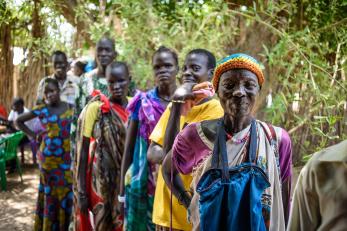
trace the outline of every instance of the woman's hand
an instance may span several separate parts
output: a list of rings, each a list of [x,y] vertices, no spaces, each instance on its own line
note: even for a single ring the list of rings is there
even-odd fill
[[[41,132],[37,134],[36,133],[34,137],[29,137],[34,140],[39,144],[42,142],[42,138],[44,133],[46,132],[43,131]]]
[[[88,214],[88,198],[86,194],[84,193],[78,193],[78,206],[81,212],[81,213],[86,214]]]
[[[124,206],[125,208],[124,204],[125,206],[125,201],[118,201],[118,204],[116,210],[120,213],[118,214],[122,217],[124,217]],[[121,197],[124,198],[124,197],[125,196]]]
[[[185,101],[189,99],[194,99],[194,95],[192,90],[195,84],[196,83],[186,83],[177,88],[173,96],[173,100],[176,101]]]

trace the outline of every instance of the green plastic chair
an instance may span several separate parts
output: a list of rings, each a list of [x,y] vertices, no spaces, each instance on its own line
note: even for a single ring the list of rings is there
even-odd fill
[[[0,168],[1,186],[2,190],[6,191],[7,190],[6,171],[5,173],[6,167],[6,161],[14,159],[16,159],[16,168],[19,173],[21,180],[22,183],[23,181],[22,174],[22,170],[17,154],[17,148],[20,142],[24,136],[23,132],[17,132],[9,136],[0,140]]]

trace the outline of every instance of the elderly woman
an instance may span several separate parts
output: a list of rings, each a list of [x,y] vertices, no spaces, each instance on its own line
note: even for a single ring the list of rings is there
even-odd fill
[[[284,230],[288,212],[291,178],[291,141],[286,131],[281,128],[256,120],[251,113],[265,79],[259,64],[254,58],[244,54],[233,54],[223,59],[217,64],[212,82],[224,111],[224,116],[220,119],[204,121],[190,124],[177,135],[171,154],[165,158],[163,165],[163,172],[171,171],[173,177],[171,182],[166,182],[174,194],[184,206],[189,208],[191,220],[195,229],[206,230]],[[178,173],[187,174],[193,173],[194,178],[192,185],[194,192],[185,191],[180,181]]]

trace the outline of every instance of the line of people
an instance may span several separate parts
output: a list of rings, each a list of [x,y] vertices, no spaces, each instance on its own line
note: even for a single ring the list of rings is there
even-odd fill
[[[239,53],[228,56],[218,62],[212,53],[204,49],[194,49],[187,54],[179,76],[179,63],[177,53],[169,48],[162,46],[153,53],[152,60],[154,88],[145,92],[138,91],[133,98],[127,97],[131,74],[126,63],[117,61],[114,40],[102,37],[96,44],[96,69],[77,78],[67,74],[67,56],[62,52],[54,52],[52,58],[54,74],[42,79],[38,87],[37,104],[32,110],[19,116],[16,121],[17,126],[31,138],[41,143],[38,158],[40,173],[40,182],[34,230],[68,230],[69,226],[75,230],[254,230],[328,230],[332,227],[346,227],[347,219],[340,217],[347,212],[340,207],[340,212],[323,217],[324,212],[318,211],[320,207],[304,189],[305,184],[310,184],[317,178],[305,180],[305,176],[299,178],[294,199],[291,206],[292,160],[291,139],[285,130],[254,118],[253,109],[265,79],[260,63],[251,56]],[[337,190],[346,202],[346,169],[344,164],[339,171],[341,180],[336,183]],[[44,132],[38,134],[27,127],[26,122],[36,117],[40,119]],[[339,158],[346,160],[346,154],[340,154]]]

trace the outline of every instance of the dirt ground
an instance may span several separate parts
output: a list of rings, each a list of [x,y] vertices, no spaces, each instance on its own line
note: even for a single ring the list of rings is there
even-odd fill
[[[0,191],[0,231],[29,231],[33,230],[33,225],[34,213],[36,204],[37,190],[39,178],[38,176],[39,172],[37,168],[32,163],[31,153],[27,150],[25,153],[25,163],[27,163],[23,166],[23,183],[21,183],[19,176],[17,172],[7,175],[7,182],[8,186],[6,192]],[[295,168],[293,178],[293,187],[295,185],[300,168]]]
[[[33,230],[33,221],[36,202],[38,182],[39,180],[38,173],[38,169],[32,164],[32,160],[29,156],[30,152],[25,152],[25,165],[21,167],[23,167],[23,183],[21,183],[19,175],[17,172],[12,173],[7,175],[7,192],[0,191],[0,231],[29,231]]]

